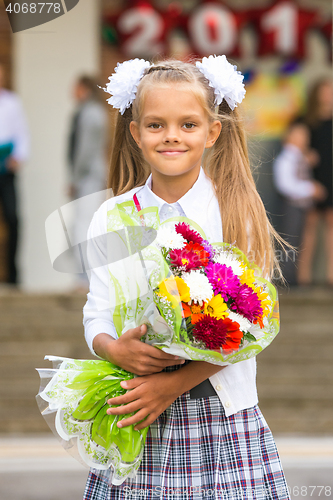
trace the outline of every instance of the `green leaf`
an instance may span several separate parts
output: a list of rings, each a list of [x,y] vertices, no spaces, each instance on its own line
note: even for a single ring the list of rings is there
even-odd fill
[[[255,336],[254,336],[248,332],[244,334],[243,338],[247,340],[248,342],[252,342],[257,340]]]
[[[72,414],[73,418],[82,421],[90,420],[95,417],[103,405],[105,405],[107,399],[117,396],[126,392],[120,385],[120,379],[102,381],[94,384],[88,389],[77,407]]]
[[[124,419],[129,418],[132,414],[128,414],[119,416],[113,415],[108,415],[106,412],[109,407],[108,405],[104,405],[100,410],[94,420],[91,431],[93,441],[107,450],[112,446],[117,446],[123,462],[132,463],[136,460],[144,445],[148,429],[147,427],[141,431],[135,431],[133,425],[121,428],[117,428],[117,422]]]
[[[135,431],[133,425],[121,428],[119,428],[115,425],[112,430],[112,440],[119,450],[120,453],[124,462],[133,462],[139,454],[141,449],[144,445],[146,437],[148,431],[148,427],[147,427],[141,431]],[[119,416],[119,421],[128,418],[134,414],[128,414]]]
[[[96,416],[92,425],[91,433],[93,441],[97,444],[103,447],[107,450],[110,448],[112,440],[111,433],[113,426],[117,424],[118,416],[114,415],[108,415],[106,412],[110,405],[105,404],[101,409]]]

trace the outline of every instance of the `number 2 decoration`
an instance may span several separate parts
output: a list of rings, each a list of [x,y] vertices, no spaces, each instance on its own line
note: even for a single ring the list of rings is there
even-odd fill
[[[247,24],[251,24],[255,27],[258,38],[258,54],[262,56],[272,54],[301,58],[304,57],[305,36],[309,29],[316,28],[323,31],[326,27],[325,22],[321,22],[318,11],[314,10],[306,10],[299,7],[295,0],[277,0],[266,9],[258,9],[234,11],[217,0],[204,0],[189,13],[182,13],[181,2],[171,2],[164,12],[154,7],[153,0],[131,0],[125,8],[115,15],[105,15],[103,20],[104,28],[112,30],[112,42],[117,42],[126,57],[152,56],[156,54],[169,54],[168,40],[170,33],[175,29],[182,30],[187,37],[193,53],[201,56],[213,53],[239,57],[239,31]]]

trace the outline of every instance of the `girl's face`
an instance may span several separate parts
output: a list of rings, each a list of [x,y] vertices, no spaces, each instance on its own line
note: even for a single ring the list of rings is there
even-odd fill
[[[187,88],[180,84],[149,90],[146,95],[140,123],[132,121],[130,125],[130,129],[134,139],[140,148],[151,169],[153,178],[156,174],[159,178],[168,177],[189,176],[190,179],[199,172],[205,148],[211,148],[219,136],[221,125],[219,121],[210,122],[205,111],[193,93],[189,92]]]

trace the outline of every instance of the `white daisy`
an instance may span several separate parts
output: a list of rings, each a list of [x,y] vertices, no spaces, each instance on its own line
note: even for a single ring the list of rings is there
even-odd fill
[[[231,267],[234,274],[238,276],[242,275],[244,271],[244,268],[241,263],[234,254],[232,254],[228,252],[221,252],[214,257],[214,262],[222,264],[224,264],[228,267]]]
[[[193,271],[183,273],[182,277],[190,289],[190,297],[192,302],[201,304],[202,306],[202,302],[210,300],[213,296],[213,289],[206,275],[202,274],[199,270],[191,270]]]
[[[238,323],[240,326],[240,330],[244,332],[248,332],[252,325],[252,324],[248,319],[241,315],[232,311],[228,310],[228,318],[229,318],[233,321]]]
[[[156,243],[159,247],[163,247],[167,249],[167,250],[180,249],[184,247],[186,243],[186,241],[181,234],[178,234],[175,229],[166,226],[162,226],[158,229],[156,239]]]
[[[258,341],[263,335],[264,337],[265,332],[260,328],[259,324],[251,324],[251,326],[249,330],[248,330]],[[264,327],[265,326],[267,326],[267,324],[264,318]],[[265,324],[266,323],[266,325]]]

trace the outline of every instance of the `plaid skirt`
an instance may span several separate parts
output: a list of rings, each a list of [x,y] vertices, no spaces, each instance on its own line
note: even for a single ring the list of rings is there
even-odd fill
[[[226,418],[223,407],[217,395],[198,399],[190,399],[190,392],[185,392],[166,409],[150,427],[148,432],[142,461],[135,478],[126,480],[121,486],[109,486],[108,475],[89,473],[83,500],[114,500],[138,498],[143,499],[187,499],[262,500],[266,499],[285,500],[290,498],[277,450],[272,434],[258,406],[240,411]]]

